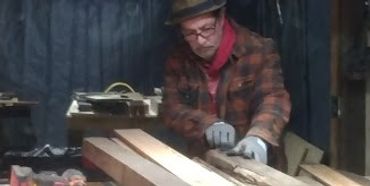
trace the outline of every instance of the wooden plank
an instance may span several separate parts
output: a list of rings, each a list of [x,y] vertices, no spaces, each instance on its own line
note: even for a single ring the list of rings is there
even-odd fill
[[[198,163],[203,167],[209,170],[210,171],[214,172],[225,178],[230,181],[234,183],[235,185],[240,186],[244,186],[253,185],[246,182],[243,182],[243,180],[239,180],[236,178],[220,170],[209,164],[203,160],[197,157],[194,157],[193,160],[194,161]]]
[[[334,170],[324,165],[320,164],[303,164],[305,165],[300,165],[301,168],[309,173],[314,177],[324,184],[326,185],[333,186],[350,186],[348,185],[355,186],[360,186],[360,184],[359,184],[345,176]]]
[[[264,164],[258,162],[254,160],[246,159],[240,157],[234,156],[236,157],[230,157],[223,153],[218,150],[211,150],[207,152],[206,157],[207,162],[221,169],[230,170],[236,173],[245,177],[250,180],[254,180],[257,185],[292,185],[299,186],[308,185],[303,182],[281,172],[275,169]]]
[[[126,129],[124,130],[115,130],[118,137],[127,144],[133,149],[137,151],[138,153],[160,165],[172,173],[180,178],[187,183],[191,185],[234,185],[233,183],[220,176],[213,172],[209,171],[185,156],[159,141],[143,131],[139,129]]]
[[[287,132],[284,138],[285,150],[288,162],[288,169],[287,173],[292,176],[296,176],[299,169],[299,165],[303,162],[308,163],[320,163],[322,159],[324,152],[320,149],[309,143],[300,137],[295,134],[291,132]]]
[[[112,177],[118,184],[127,186],[166,185],[170,186],[175,185],[187,185],[187,184],[172,174],[166,171],[161,167],[140,156],[122,148],[118,145],[106,138],[95,137],[93,138],[85,138],[83,144],[82,152],[83,156],[92,162],[101,169],[108,175]]]

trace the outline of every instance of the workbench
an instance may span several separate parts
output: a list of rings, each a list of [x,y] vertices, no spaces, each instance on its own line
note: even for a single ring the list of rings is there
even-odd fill
[[[31,107],[39,103],[38,102],[32,101],[28,101],[10,100],[0,100],[0,118],[20,117],[30,117],[30,113]]]
[[[3,100],[5,99],[0,99],[0,123],[2,123],[1,119],[2,120],[4,119],[17,118],[30,118],[31,116],[31,107],[39,103],[35,101],[23,101],[17,99],[19,98],[13,98],[15,99]],[[10,139],[2,139],[6,137],[2,136],[0,141],[0,151],[1,153],[6,149],[9,144],[6,144],[3,142]],[[0,125],[0,134],[4,135],[3,134],[4,125]],[[19,125],[15,126],[11,126],[16,128],[20,127],[24,127],[22,126]],[[19,136],[21,135],[16,134]]]
[[[138,116],[132,117],[125,115],[112,114],[98,113],[94,113],[93,111],[85,112],[79,112],[77,102],[73,100],[66,114],[68,129],[73,130],[78,130],[76,131],[89,129],[110,130],[120,128],[151,128],[159,122],[158,116],[154,115]]]
[[[82,141],[83,137],[98,136],[107,136],[111,135],[114,129],[122,129],[139,128],[147,132],[168,144],[173,147],[175,147],[181,151],[184,151],[186,145],[184,139],[179,136],[168,129],[162,124],[159,116],[155,114],[150,114],[145,116],[137,117],[130,117],[126,115],[104,114],[100,113],[88,112],[80,112],[78,109],[77,101],[73,100],[66,114],[66,119],[68,130],[68,134],[69,146],[81,146]]]

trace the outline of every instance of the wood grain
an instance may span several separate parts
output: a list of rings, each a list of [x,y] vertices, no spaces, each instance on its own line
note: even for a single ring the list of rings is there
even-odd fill
[[[207,152],[206,157],[207,162],[221,169],[230,170],[242,176],[251,181],[254,181],[256,185],[278,185],[276,186],[285,185],[292,185],[299,186],[308,185],[303,182],[281,172],[273,168],[261,163],[254,160],[246,159],[237,156],[233,157],[228,156],[222,152],[218,150],[211,150]]]
[[[196,157],[192,160],[198,163],[203,167],[218,174],[223,177],[232,182],[236,185],[239,186],[246,186],[253,185],[248,183],[247,183],[242,180],[238,180],[237,178],[230,175],[224,172],[209,164],[205,161],[197,157]]]

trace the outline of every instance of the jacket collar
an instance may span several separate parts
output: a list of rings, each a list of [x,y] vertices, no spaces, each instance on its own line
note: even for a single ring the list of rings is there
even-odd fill
[[[238,24],[233,20],[231,20],[231,23],[235,31],[236,35],[236,43],[235,41],[233,52],[232,51],[233,58],[238,59],[242,57],[243,56],[247,55],[253,51],[257,46],[257,48],[262,45],[259,40],[256,40],[255,35],[257,35],[248,29],[249,28],[243,27]]]

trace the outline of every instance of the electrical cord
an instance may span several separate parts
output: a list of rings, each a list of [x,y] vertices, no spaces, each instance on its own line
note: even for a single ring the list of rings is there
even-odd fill
[[[104,93],[108,93],[109,92],[114,88],[119,87],[117,86],[121,86],[128,89],[129,91],[134,93],[135,91],[131,86],[126,83],[122,82],[116,82],[112,84],[106,89],[105,89]]]

